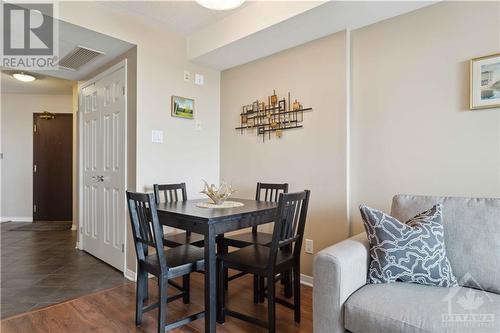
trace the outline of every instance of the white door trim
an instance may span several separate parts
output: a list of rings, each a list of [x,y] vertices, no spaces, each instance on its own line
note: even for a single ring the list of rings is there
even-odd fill
[[[83,89],[95,83],[104,77],[124,67],[124,72],[125,78],[124,82],[125,90],[124,103],[125,107],[124,114],[125,119],[124,132],[124,137],[127,138],[128,116],[128,105],[127,101],[128,95],[127,59],[125,59],[105,70],[89,80],[78,83],[78,109],[77,113],[78,121],[78,163],[78,210],[79,226],[77,247],[82,251],[84,247],[84,239],[82,236],[83,225],[84,221],[83,216],[83,160],[82,156],[83,152],[83,143],[81,139],[82,131],[82,119],[80,110],[82,101],[81,96]],[[128,228],[125,224],[124,231],[124,239],[123,264],[122,271],[125,277],[127,272],[127,250]],[[125,140],[124,145],[124,179],[125,189],[129,188],[127,185],[128,159],[127,149],[128,147],[127,140]],[[128,217],[128,211],[124,211],[124,216]],[[128,205],[125,205],[125,210],[127,210]],[[127,218],[125,218],[124,222],[126,225]]]

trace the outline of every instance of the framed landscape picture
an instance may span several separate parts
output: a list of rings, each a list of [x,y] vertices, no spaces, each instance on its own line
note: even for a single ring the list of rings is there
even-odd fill
[[[175,117],[177,117],[189,119],[194,119],[194,100],[192,99],[176,96],[172,96],[171,101],[171,115]]]
[[[473,59],[470,62],[470,109],[495,108],[500,107],[500,53]]]

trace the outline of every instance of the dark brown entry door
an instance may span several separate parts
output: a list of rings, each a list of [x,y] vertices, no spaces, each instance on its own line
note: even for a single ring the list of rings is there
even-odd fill
[[[33,205],[33,221],[72,221],[72,147],[73,135],[72,114],[52,114],[52,116],[35,112],[34,117],[33,156]]]

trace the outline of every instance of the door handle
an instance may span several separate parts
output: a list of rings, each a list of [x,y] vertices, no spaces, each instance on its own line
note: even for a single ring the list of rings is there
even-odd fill
[[[93,176],[90,178],[97,182],[104,182],[104,176]]]

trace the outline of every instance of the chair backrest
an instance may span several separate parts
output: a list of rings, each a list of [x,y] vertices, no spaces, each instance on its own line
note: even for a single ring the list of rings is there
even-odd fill
[[[256,201],[278,202],[279,197],[280,193],[288,193],[288,183],[279,184],[267,183],[262,183],[258,182],[256,192]],[[264,192],[264,196],[262,198],[262,192]]]
[[[269,265],[274,265],[279,250],[292,252],[295,260],[299,260],[307,215],[308,206],[310,194],[310,190],[303,190],[305,191],[292,193],[284,193],[280,194],[275,220],[269,260]]]
[[[167,269],[167,265],[163,250],[163,231],[158,219],[155,199],[153,193],[137,193],[127,191],[126,193],[133,235],[136,251],[138,261],[144,261],[147,254],[148,246],[155,248],[158,262],[162,271]]]
[[[186,184],[184,183],[177,184],[153,184],[156,204],[158,204],[161,202],[178,202],[180,197],[182,201],[187,201],[187,197]],[[161,194],[163,194],[163,201],[161,198]],[[180,196],[179,194],[180,191]]]
[[[256,190],[256,198],[255,196],[256,201],[278,202],[279,196],[282,193],[288,193],[288,183],[279,184],[275,183],[264,183],[258,182]],[[258,230],[257,225],[252,228],[252,234],[257,234]]]

